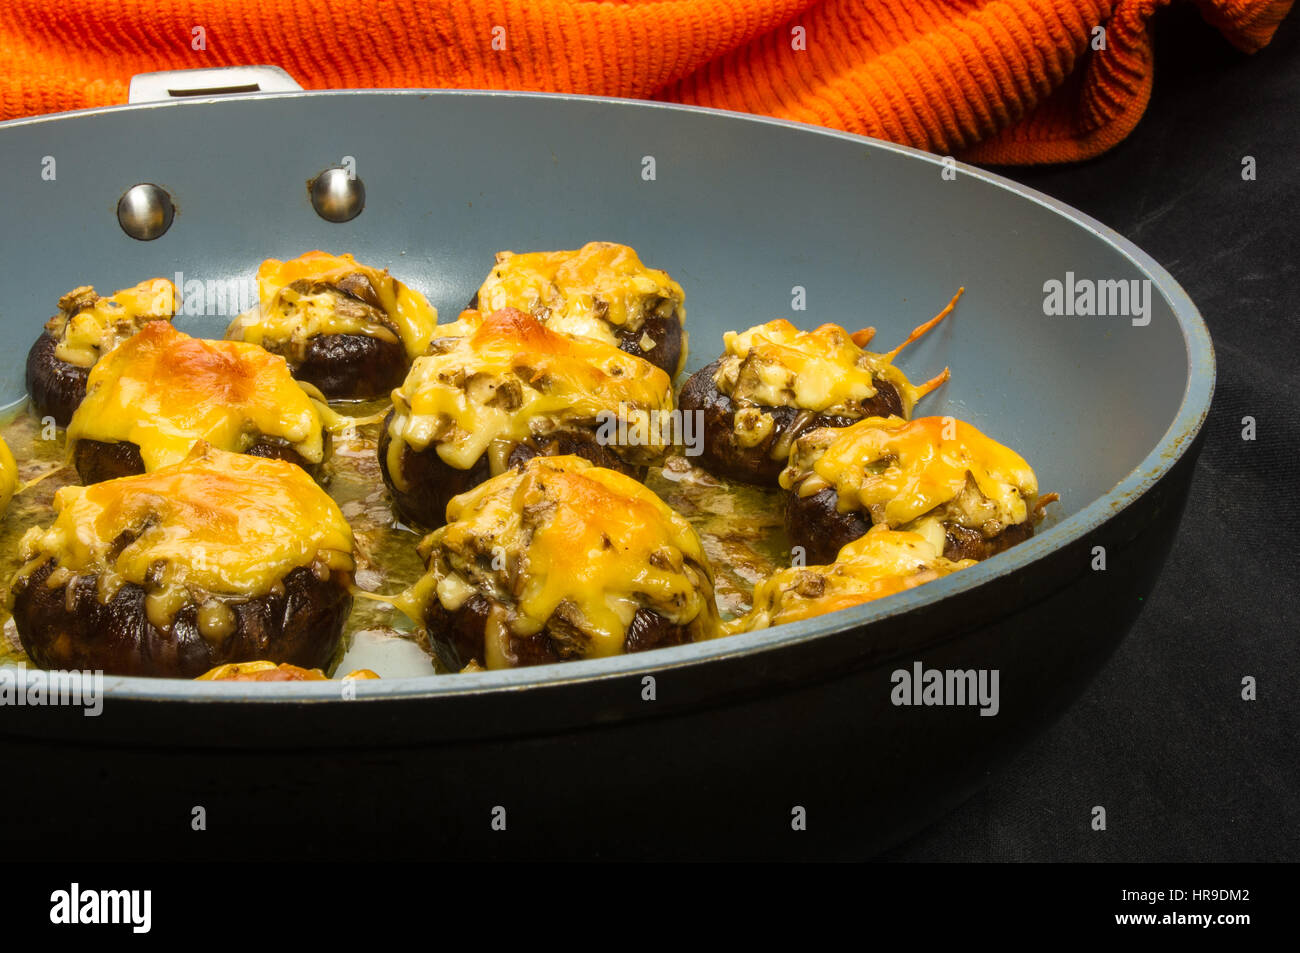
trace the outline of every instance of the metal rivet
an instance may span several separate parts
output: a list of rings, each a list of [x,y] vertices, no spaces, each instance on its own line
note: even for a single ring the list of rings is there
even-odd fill
[[[175,212],[174,205],[167,191],[151,183],[142,183],[129,188],[120,198],[117,207],[117,215],[120,226],[130,237],[143,241],[151,241],[163,235],[171,226]]]
[[[317,213],[326,220],[337,223],[348,222],[362,212],[365,202],[365,190],[363,181],[343,168],[332,168],[324,171],[308,183],[311,202]]]

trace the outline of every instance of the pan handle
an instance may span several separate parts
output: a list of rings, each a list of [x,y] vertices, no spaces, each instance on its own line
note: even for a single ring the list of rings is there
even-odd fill
[[[130,104],[171,100],[180,98],[221,96],[240,93],[301,91],[302,87],[281,67],[270,65],[253,65],[165,71],[137,74],[130,79],[128,98]]]

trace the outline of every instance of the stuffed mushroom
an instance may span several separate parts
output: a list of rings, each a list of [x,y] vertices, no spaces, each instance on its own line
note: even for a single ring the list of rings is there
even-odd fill
[[[199,676],[195,680],[216,681],[260,682],[308,681],[329,681],[329,677],[319,668],[307,669],[287,663],[275,663],[263,660],[249,662],[229,663],[218,666]],[[368,669],[358,669],[342,677],[341,681],[368,680],[378,679],[379,675]]]
[[[288,462],[220,451],[199,443],[184,461],[149,473],[83,487],[65,486],[54,497],[55,518],[48,527],[32,527],[20,541],[21,564],[10,585],[9,602],[23,648],[38,666],[58,669],[97,669],[112,674],[193,678],[223,663],[265,660],[312,668],[326,666],[337,648],[352,603],[353,541],[350,527],[335,504],[302,469]]]
[[[645,266],[633,248],[611,242],[590,242],[577,250],[517,254],[508,250],[496,254],[496,264],[470,304],[485,314],[509,307],[531,313],[552,330],[563,334],[592,337],[647,360],[675,378],[684,366],[687,353],[683,288],[664,271]]]
[[[780,485],[788,491],[785,521],[792,544],[802,547],[809,563],[832,563],[840,549],[878,524],[924,535],[947,559],[985,559],[1031,536],[1047,504],[1058,498],[1053,493],[1039,497],[1036,476],[1021,456],[953,417],[928,417],[911,420],[872,417],[845,428],[821,428],[799,438],[791,452],[789,465],[780,476]]]
[[[0,438],[0,516],[3,516],[19,486],[19,479],[17,465],[10,449],[4,440]]]
[[[948,370],[917,387],[892,363],[900,350],[950,313],[952,305],[936,318],[919,328],[898,348],[882,354],[864,350],[873,333],[870,329],[853,335],[835,324],[826,324],[806,333],[783,319],[724,335],[725,354],[693,375],[683,387],[679,400],[682,411],[701,413],[703,428],[702,466],[713,474],[760,486],[775,486],[794,440],[806,431],[820,427],[845,427],[866,417],[894,415],[909,419],[916,402],[948,379]]]
[[[68,424],[68,443],[71,457],[83,483],[88,484],[158,469],[183,460],[198,440],[220,450],[288,460],[314,473],[326,459],[330,444],[324,418],[333,416],[321,398],[291,376],[284,359],[249,343],[193,339],[164,322],[152,322],[103,358],[89,374],[87,395]]]
[[[166,279],[153,279],[106,297],[98,295],[91,286],[78,287],[58,300],[59,313],[48,321],[43,332],[30,349],[26,363],[26,386],[37,415],[52,417],[59,426],[66,426],[86,392],[88,374],[97,361],[123,341],[155,321],[171,321],[175,310],[175,287]]]
[[[916,533],[892,530],[880,525],[843,547],[830,565],[813,565],[783,569],[756,585],[751,611],[725,626],[729,633],[746,632],[810,618],[878,599],[913,588],[975,564],[972,559],[952,560],[943,557],[929,538]]]
[[[549,330],[528,313],[507,309],[483,319],[471,335],[434,340],[427,355],[417,359],[402,386],[393,391],[393,408],[382,431],[378,450],[382,475],[403,518],[430,528],[442,525],[449,499],[534,456],[574,454],[638,479],[663,457],[671,433],[672,389],[668,376],[655,365],[594,339],[566,336]]]
[[[269,258],[258,268],[258,305],[235,319],[225,337],[255,343],[286,358],[294,376],[315,386],[329,399],[361,399],[381,396],[400,383],[413,359],[425,351],[437,324],[437,313],[423,295],[391,277],[388,272],[358,263],[350,254],[337,256],[314,250],[288,262]]]
[[[711,572],[700,541],[691,525],[643,485],[613,470],[596,467],[575,456],[538,457],[452,500],[448,508],[448,523],[419,544],[427,567],[425,575],[396,601],[399,607],[423,627],[444,665],[454,670],[473,665],[496,669],[616,655],[711,638],[721,634]]]

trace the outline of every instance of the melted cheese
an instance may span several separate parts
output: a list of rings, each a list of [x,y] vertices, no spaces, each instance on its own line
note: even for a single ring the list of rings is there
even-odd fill
[[[482,325],[485,315],[477,309],[466,309],[459,314],[456,321],[438,325],[436,339],[462,337],[470,335]],[[440,350],[436,343],[427,350],[434,351]]]
[[[277,663],[264,661],[230,663],[218,666],[199,676],[194,680],[262,682],[301,681],[318,681],[329,680],[322,670],[317,668],[307,669],[288,663]],[[378,679],[379,675],[368,669],[361,669],[348,673],[342,680],[365,680]]]
[[[662,270],[645,267],[632,247],[608,242],[589,242],[579,250],[518,254],[509,251],[499,252],[496,265],[478,291],[478,308],[487,314],[508,307],[535,314],[551,329],[566,334],[597,338],[611,344],[617,343],[614,330],[637,331],[651,313],[685,320],[684,292],[681,286]]]
[[[314,336],[326,334],[361,334],[391,338],[394,332],[410,358],[423,353],[437,328],[437,313],[422,294],[391,277],[387,271],[360,264],[349,254],[337,256],[314,250],[289,261],[265,260],[257,271],[259,306],[238,317],[227,332],[227,337],[274,348],[300,346]],[[335,287],[350,274],[366,277],[377,297],[388,325],[374,322],[364,308],[339,309],[337,296],[327,291],[297,291],[290,286],[300,281]]]
[[[751,631],[813,617],[878,599],[907,590],[975,564],[974,560],[951,561],[941,556],[942,543],[937,546],[923,535],[876,527],[865,535],[843,547],[834,563],[828,566],[795,567],[777,572],[755,587],[752,611],[727,625],[728,633]]]
[[[69,448],[79,439],[137,443],[147,471],[180,462],[199,439],[218,449],[242,453],[263,436],[283,439],[309,463],[320,463],[324,457],[323,422],[320,410],[291,374],[284,359],[248,342],[194,340],[164,322],[153,322],[102,359],[89,374],[87,395],[68,424]]]
[[[687,626],[695,640],[720,635],[712,578],[700,539],[688,522],[637,481],[573,456],[533,458],[522,470],[507,472],[452,500],[448,507],[449,523],[425,538],[420,547],[430,570],[395,603],[413,619],[423,619],[430,600],[437,599],[450,612],[477,592],[502,606],[489,621],[484,661],[490,669],[509,665],[502,646],[507,633],[527,637],[541,631],[559,609],[587,635],[581,647],[582,657],[600,657],[622,653],[626,631],[638,609],[653,609],[674,625]]]
[[[32,527],[19,543],[23,563],[14,580],[22,580],[51,559],[57,565],[45,583],[55,587],[74,576],[97,575],[97,597],[106,604],[124,583],[133,583],[147,590],[146,606],[152,620],[171,618],[188,600],[204,604],[209,596],[257,597],[274,590],[291,570],[308,566],[319,574],[353,571],[352,531],[335,503],[302,469],[288,462],[228,453],[199,444],[183,462],[150,473],[84,486],[64,486],[54,497],[55,519],[48,528]]]
[[[868,418],[844,429],[822,428],[800,437],[780,478],[781,486],[807,497],[829,486],[837,490],[839,511],[865,510],[874,522],[900,528],[930,513],[990,533],[1029,519],[1037,494],[1037,479],[1024,458],[965,423],[950,417],[924,417],[909,422],[893,418]]]
[[[0,517],[4,514],[18,487],[18,476],[17,465],[10,449],[3,439],[0,439]]]
[[[610,414],[645,424],[647,436],[654,437],[661,431],[649,425],[651,411],[672,411],[673,397],[669,376],[650,363],[597,340],[553,333],[530,314],[508,309],[488,317],[470,336],[436,341],[433,353],[417,358],[402,386],[393,391],[394,414],[390,426],[389,473],[402,490],[400,459],[403,445],[420,451],[434,444],[441,459],[457,469],[468,470],[494,442],[505,450],[530,435],[562,428],[596,426],[599,415]]]
[[[159,278],[145,281],[134,287],[119,291],[108,297],[96,296],[93,287],[82,286],[60,299],[60,313],[48,321],[45,328],[56,340],[55,355],[58,359],[80,367],[91,367],[97,360],[151,321],[171,321],[175,308],[175,287],[169,280]],[[92,303],[75,314],[69,314],[88,301]]]
[[[858,346],[843,328],[829,323],[805,333],[786,320],[778,319],[742,332],[727,332],[724,336],[725,352],[713,379],[720,392],[728,396],[738,408],[789,406],[814,412],[858,418],[863,417],[862,403],[876,396],[878,381],[887,381],[898,390],[905,416],[910,417],[918,393],[887,355],[870,352]],[[752,420],[744,429],[753,430]],[[737,433],[742,432],[737,419]]]

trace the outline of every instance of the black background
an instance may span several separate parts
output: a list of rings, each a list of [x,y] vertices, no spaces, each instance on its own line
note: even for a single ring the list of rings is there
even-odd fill
[[[1300,860],[1300,704],[1300,632],[1300,521],[1296,390],[1300,383],[1300,304],[1296,230],[1300,225],[1300,15],[1289,15],[1270,46],[1252,56],[1238,53],[1187,4],[1163,11],[1155,19],[1156,73],[1150,108],[1133,133],[1115,149],[1087,163],[1034,169],[994,169],[1087,212],[1137,243],[1170,271],[1200,308],[1214,340],[1219,372],[1205,443],[1179,537],[1133,631],[1078,703],[958,810],[885,856],[895,860],[1058,860],[1201,861]],[[1090,829],[1092,806],[1106,807],[1107,831]],[[1241,700],[1241,679],[1257,678],[1257,701]],[[1255,442],[1242,440],[1242,417],[1249,415],[1258,423]],[[1242,180],[1243,157],[1256,158],[1256,181]]]

